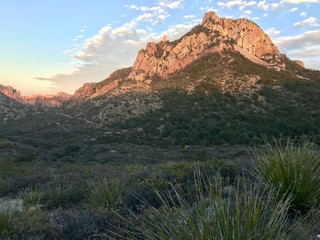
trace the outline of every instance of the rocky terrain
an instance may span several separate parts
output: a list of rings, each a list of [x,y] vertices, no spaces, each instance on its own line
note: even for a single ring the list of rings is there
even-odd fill
[[[251,238],[312,239],[319,233],[319,202],[313,193],[319,192],[319,167],[316,160],[319,152],[315,147],[320,145],[320,71],[306,69],[301,61],[293,61],[279,52],[268,36],[254,23],[245,19],[236,20],[220,18],[212,11],[205,15],[202,23],[175,41],[164,40],[158,43],[149,43],[145,49],[140,50],[133,66],[118,70],[101,82],[84,84],[71,97],[61,92],[57,95],[25,97],[11,87],[0,86],[0,239],[110,239],[113,233],[116,239],[143,239],[139,227],[153,231],[160,225],[159,232],[167,232],[168,227],[178,234],[174,239],[191,238],[207,239],[211,235],[202,236],[213,229],[216,234],[216,213],[212,205],[228,214],[220,219],[231,219],[230,225],[220,221],[222,228],[226,230],[226,238],[233,236],[237,239],[251,237],[235,234],[246,234],[242,227],[249,227],[248,234],[255,233]],[[252,168],[264,160],[276,160],[267,166],[267,173],[275,171],[275,184],[281,187],[276,191],[273,185],[268,191],[269,177],[264,185],[259,186],[256,176],[251,176]],[[286,140],[270,155],[266,154],[265,141],[277,144],[274,139]],[[168,210],[168,224],[164,231],[162,217]],[[290,162],[293,174],[282,167]],[[313,139],[306,144],[294,145],[304,139]],[[279,234],[278,227],[288,226],[283,234]],[[251,199],[266,200],[266,202],[252,204]],[[313,204],[310,214],[300,215]],[[253,206],[257,206],[251,217],[247,214]],[[140,219],[156,225],[140,224]],[[252,184],[252,190],[240,182]],[[288,209],[296,204],[302,209]],[[283,205],[276,205],[276,200],[280,200]],[[192,230],[199,231],[197,235],[192,234]],[[163,239],[159,234],[153,239]],[[263,195],[254,195],[256,190]],[[267,216],[276,216],[269,221]],[[256,226],[251,224],[259,219]],[[297,180],[297,176],[307,176]]]
[[[17,90],[10,86],[4,86],[0,84],[0,92],[12,99],[23,104],[35,106],[40,107],[59,107],[63,104],[62,103],[69,99],[71,97],[68,93],[60,92],[55,95],[52,94],[48,95],[42,95],[22,96],[20,92],[20,91]]]
[[[281,60],[281,56],[277,48],[259,26],[249,20],[245,19],[231,20],[233,19],[220,18],[213,12],[207,12],[204,17],[202,24],[195,27],[188,33],[179,39],[172,42],[168,41],[163,41],[157,44],[150,42],[145,49],[140,50],[136,59],[129,77],[138,80],[145,80],[154,77],[166,78],[170,75],[176,73],[194,61],[210,53],[219,53],[227,50],[239,52],[252,61],[267,66],[280,68],[284,67]]]
[[[2,109],[3,119],[21,119],[16,122],[8,123],[0,129],[6,137],[15,131],[14,141],[29,138],[35,135],[37,140],[31,148],[41,149],[41,142],[50,136],[57,143],[64,145],[66,140],[64,136],[71,136],[81,147],[83,143],[100,144],[105,142],[173,146],[223,144],[251,144],[260,143],[265,136],[302,136],[306,134],[318,138],[319,110],[316,105],[319,100],[319,71],[304,69],[302,61],[292,61],[280,52],[267,35],[254,23],[246,19],[233,20],[219,17],[212,11],[204,15],[202,24],[198,25],[179,39],[172,41],[165,40],[158,43],[148,43],[145,49],[140,50],[133,66],[115,71],[105,80],[95,83],[86,83],[71,96],[61,93],[55,96],[22,97],[20,93],[12,88],[1,86],[0,91],[16,101],[12,101],[2,94]],[[21,118],[27,110],[26,104],[57,107],[38,115],[34,107],[31,117]],[[80,147],[83,157],[91,152],[84,153]],[[18,115],[16,109],[20,109]]]
[[[12,99],[6,95],[2,93],[0,93],[0,121],[1,123],[16,120],[26,116],[28,114],[32,112],[31,108]]]

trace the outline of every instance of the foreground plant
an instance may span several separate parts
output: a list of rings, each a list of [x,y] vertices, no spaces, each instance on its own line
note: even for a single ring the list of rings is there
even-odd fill
[[[311,142],[306,141],[296,145],[293,141],[288,139],[284,144],[279,141],[275,140],[273,146],[267,143],[265,151],[260,152],[254,156],[256,160],[253,165],[254,173],[271,189],[275,189],[277,192],[277,196],[278,200],[291,198],[291,204],[290,208],[292,211],[305,213],[320,202],[320,155],[316,145]]]
[[[88,191],[87,195],[90,203],[93,207],[105,207],[110,208],[113,204],[117,202],[123,194],[125,190],[125,185],[122,181],[118,180],[107,181],[106,179],[102,179],[104,180],[94,181],[88,182]]]
[[[24,202],[24,204],[28,207],[33,207],[38,206],[44,195],[42,191],[38,188],[37,187],[35,188],[26,188],[22,191],[20,193],[20,197]]]
[[[132,212],[134,219],[139,223],[135,226],[135,230],[127,234],[127,239],[134,239],[138,238],[155,240],[162,239],[178,240],[182,239],[186,240],[191,239],[205,240],[212,239],[263,239],[267,240],[272,239],[302,239],[309,233],[314,222],[304,225],[298,220],[290,220],[287,214],[290,206],[290,199],[286,199],[276,202],[271,192],[262,191],[258,186],[252,186],[248,184],[245,179],[241,179],[236,182],[235,186],[225,185],[222,177],[218,175],[212,180],[202,178],[200,171],[197,175],[196,185],[197,191],[196,196],[191,196],[196,201],[190,201],[189,197],[179,191],[176,187],[172,186],[173,194],[165,196],[159,192],[158,195],[161,199],[163,207],[159,209],[146,205],[148,208],[146,217],[142,218]]]
[[[5,239],[9,237],[15,230],[13,220],[13,214],[11,211],[5,210],[1,209],[3,210],[0,210],[0,235],[1,239]]]

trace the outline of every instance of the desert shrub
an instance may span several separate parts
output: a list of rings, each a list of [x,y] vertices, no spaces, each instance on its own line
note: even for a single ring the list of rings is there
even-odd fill
[[[311,142],[307,141],[296,143],[292,140],[288,139],[284,143],[280,140],[275,140],[273,145],[268,143],[265,150],[254,154],[255,160],[253,164],[253,173],[257,176],[270,188],[276,189],[278,194],[278,199],[282,199],[283,197],[292,199],[290,207],[293,211],[305,212],[312,208],[315,204],[319,204],[320,198],[320,157],[318,148]]]
[[[48,208],[56,208],[60,207],[65,206],[68,200],[67,195],[67,187],[63,185],[51,185],[49,184],[48,188],[44,195],[44,202]]]
[[[16,230],[14,224],[13,218],[13,214],[12,212],[8,210],[0,209],[0,235],[1,239],[6,239],[10,237]]]
[[[28,207],[33,207],[38,206],[43,197],[43,192],[37,187],[34,188],[26,188],[21,191],[19,195],[22,200],[23,200],[24,204]]]
[[[275,203],[272,192],[266,192],[261,190],[258,185],[254,186],[249,185],[245,179],[239,179],[234,186],[224,185],[224,180],[218,173],[215,177],[213,181],[207,181],[207,177],[202,177],[200,171],[194,184],[197,186],[196,201],[191,202],[173,186],[172,195],[157,193],[163,205],[160,209],[150,206],[146,202],[147,214],[143,217],[136,215],[135,221],[140,222],[136,226],[136,231],[132,233],[133,238],[152,239],[201,239],[205,240],[210,239],[297,239],[303,239],[309,232],[312,226],[302,225],[299,220],[291,221],[288,216],[287,212],[290,206],[290,199],[284,199]]]
[[[17,238],[15,239],[46,239],[50,240],[57,239],[63,239],[62,232],[62,226],[54,222],[50,216],[48,212],[43,211],[38,208],[31,208],[22,215],[16,223],[17,233],[16,232]]]
[[[109,208],[118,201],[119,201],[125,191],[126,187],[124,182],[119,179],[112,180],[102,179],[103,180],[94,181],[90,181],[88,182],[87,191],[87,196],[90,204],[94,207],[98,207]]]

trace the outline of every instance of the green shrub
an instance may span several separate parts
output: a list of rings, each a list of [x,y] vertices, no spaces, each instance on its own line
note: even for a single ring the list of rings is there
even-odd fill
[[[0,210],[0,235],[1,239],[5,239],[9,238],[11,234],[15,231],[13,219],[13,214],[11,211],[7,210]]]
[[[62,185],[59,185],[55,186],[49,186],[49,188],[46,192],[44,196],[44,199],[46,203],[47,207],[52,208],[56,208],[61,207],[65,205],[67,201],[66,194],[66,187]]]
[[[36,187],[37,188],[26,188],[19,194],[21,199],[23,200],[25,205],[28,207],[33,207],[38,206],[43,197],[43,193],[40,189]]]
[[[48,240],[61,239],[66,239],[62,235],[62,226],[56,223],[53,218],[53,213],[49,214],[49,212],[43,211],[39,208],[31,208],[20,216],[19,220],[16,223],[17,234],[16,232],[17,237],[12,239],[44,239]]]
[[[88,182],[88,189],[87,194],[90,204],[94,207],[105,207],[109,208],[118,201],[125,191],[125,183],[122,181],[118,179],[110,181],[106,179],[101,179],[103,180],[96,181],[92,181]]]
[[[141,236],[145,239],[197,239],[201,240],[216,239],[291,239],[301,239],[310,232],[311,226],[302,226],[298,220],[290,221],[287,214],[290,204],[289,198],[276,203],[271,192],[267,193],[260,190],[259,186],[253,187],[248,184],[245,179],[238,180],[235,186],[223,185],[224,180],[220,175],[216,175],[213,181],[208,181],[199,174],[195,183],[197,187],[196,202],[191,202],[173,186],[173,194],[169,195],[158,194],[161,199],[163,207],[159,209],[149,206],[147,213],[143,219],[137,214],[135,219],[138,223],[136,226],[137,231],[131,234],[136,237]]]
[[[304,212],[308,211],[315,203],[319,203],[320,199],[320,157],[319,152],[315,145],[311,142],[306,141],[301,143],[296,144],[292,140],[288,139],[285,144],[280,141],[282,140],[275,140],[274,145],[268,144],[267,143],[265,151],[260,152],[255,155],[255,160],[253,166],[254,173],[270,188],[276,189],[278,195],[278,199],[282,199],[283,197],[292,199],[290,208],[295,211]]]

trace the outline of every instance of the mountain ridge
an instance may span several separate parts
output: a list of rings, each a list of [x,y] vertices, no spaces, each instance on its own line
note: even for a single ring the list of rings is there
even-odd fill
[[[131,92],[152,92],[154,84],[166,79],[182,70],[196,60],[201,58],[211,53],[222,53],[226,51],[233,51],[238,52],[245,57],[254,62],[267,67],[274,68],[279,71],[285,71],[287,58],[283,53],[282,55],[269,37],[258,25],[248,19],[242,18],[234,20],[227,18],[219,18],[215,12],[211,11],[205,14],[202,22],[180,38],[171,42],[166,37],[158,43],[149,42],[145,48],[140,50],[132,67],[125,68],[117,70],[111,74],[108,78],[100,82],[86,83],[81,87],[75,91],[74,95],[39,96],[22,97],[19,91],[12,88],[8,88],[1,91],[8,96],[24,104],[53,107],[71,107],[101,96],[111,97]],[[299,66],[304,67],[303,61],[293,60]]]
[[[62,103],[69,99],[72,96],[64,92],[59,92],[55,94],[51,94],[43,95],[39,94],[28,96],[22,96],[20,92],[12,87],[13,86],[4,86],[0,84],[0,92],[5,95],[14,100],[22,104],[30,105],[40,107],[59,107],[63,104]]]
[[[195,61],[211,53],[222,53],[226,51],[233,51],[238,52],[242,55],[255,63],[280,71],[284,71],[288,70],[286,64],[289,60],[286,55],[280,53],[278,49],[271,40],[258,25],[247,19],[235,19],[219,18],[215,12],[209,12],[204,15],[202,24],[197,25],[191,30],[179,39],[170,42],[165,35],[163,40],[157,43],[149,42],[145,48],[140,50],[132,67],[118,70],[111,74],[106,80],[96,83],[87,83],[77,90],[75,94],[65,106],[71,106],[92,99],[96,97],[109,95],[114,96],[130,92],[144,91],[147,92],[154,91],[153,86],[177,73]],[[303,61],[295,60],[294,62],[303,68],[304,66]]]

